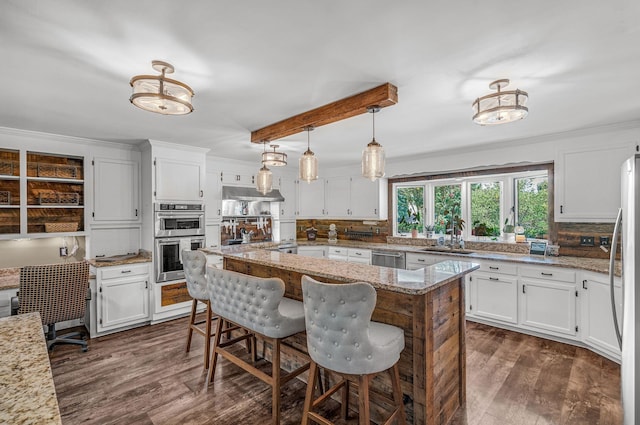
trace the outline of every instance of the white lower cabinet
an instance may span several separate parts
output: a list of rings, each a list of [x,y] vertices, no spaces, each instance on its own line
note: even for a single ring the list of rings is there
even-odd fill
[[[326,257],[326,249],[322,246],[298,246],[297,250],[299,255],[310,257],[322,258]]]
[[[475,288],[475,299],[471,303],[471,308],[475,316],[508,323],[517,324],[518,320],[518,282],[517,278],[498,275],[474,274],[471,281]]]
[[[620,348],[615,333],[613,317],[610,296],[610,287],[608,276],[595,273],[584,272],[582,276],[582,333],[585,343],[592,345],[614,356],[620,356]],[[614,286],[618,324],[622,323],[620,320],[622,313],[622,292],[620,279],[616,278],[614,282]]]
[[[219,248],[221,244],[220,223],[209,223],[209,222],[205,224],[205,232],[206,248]]]
[[[575,285],[559,282],[528,279],[523,279],[521,283],[521,325],[539,330],[548,331],[566,336],[575,337],[578,331],[576,320],[577,291]]]
[[[328,259],[336,260],[341,261],[348,261],[348,249],[346,248],[341,247],[329,246],[327,252],[328,250],[328,256],[327,254]]]
[[[428,266],[446,260],[442,256],[436,255],[432,255],[419,253],[407,252],[405,259],[405,268],[408,270],[417,270]]]
[[[149,263],[107,267],[96,268],[96,279],[91,281],[91,290],[92,294],[90,318],[90,332],[92,337],[100,335],[146,323],[150,320],[149,309]]]

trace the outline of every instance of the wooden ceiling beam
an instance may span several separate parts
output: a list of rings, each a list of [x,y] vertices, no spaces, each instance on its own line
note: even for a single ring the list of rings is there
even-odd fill
[[[319,107],[256,130],[251,132],[251,143],[259,143],[275,140],[301,132],[305,127],[310,125],[317,127],[350,118],[367,112],[368,107],[376,105],[382,108],[396,104],[398,100],[397,93],[397,87],[389,83],[385,83],[369,90]]]

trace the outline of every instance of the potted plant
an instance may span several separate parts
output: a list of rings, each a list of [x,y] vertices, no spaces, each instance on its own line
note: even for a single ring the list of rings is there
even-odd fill
[[[406,230],[410,230],[411,232],[412,238],[416,238],[418,235],[418,231],[421,225],[421,218],[419,209],[414,205],[409,205],[407,215],[402,216],[399,222],[399,226],[398,227],[399,231]]]
[[[424,227],[426,238],[431,238],[434,236],[435,226],[433,225],[425,225]]]

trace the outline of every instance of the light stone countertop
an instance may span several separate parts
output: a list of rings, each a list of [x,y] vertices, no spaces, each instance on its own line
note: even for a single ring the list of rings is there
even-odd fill
[[[14,289],[19,288],[20,267],[14,268],[4,268],[0,269],[0,290],[9,289]]]
[[[62,424],[43,330],[39,313],[30,313],[0,319],[0,381],[0,424],[45,424],[49,425]]]
[[[258,249],[244,252],[226,253],[225,257],[232,259],[238,259],[250,263],[282,269],[345,282],[357,282],[364,281],[369,283],[376,288],[413,295],[424,294],[477,269],[479,265],[472,262],[448,260],[414,271],[375,266],[331,260],[323,258],[316,258]]]
[[[118,256],[110,257],[110,260],[116,260],[114,261],[104,261],[105,259],[95,259],[88,260],[91,266],[98,268],[103,267],[107,267],[124,265],[151,262],[152,258],[151,252],[141,250],[138,255],[128,256]],[[118,259],[121,257],[126,257],[122,259]]]

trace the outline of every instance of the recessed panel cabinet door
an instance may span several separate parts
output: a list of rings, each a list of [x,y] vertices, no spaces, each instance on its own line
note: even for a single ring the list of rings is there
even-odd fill
[[[203,186],[204,174],[204,165],[199,162],[191,162],[175,160],[164,158],[157,158],[155,168],[155,196],[157,201],[202,201],[204,196]]]
[[[620,350],[615,332],[610,296],[610,287],[607,275],[586,274],[586,271],[583,275],[582,290],[583,297],[582,302],[582,333],[584,341],[606,351],[615,356],[620,356]],[[619,278],[616,278],[614,285],[618,322],[619,326],[621,323],[620,319],[622,314],[622,292]]]
[[[123,278],[104,280],[101,284],[101,291],[99,294],[100,315],[98,318],[99,322],[97,326],[99,331],[141,323],[149,319],[148,275],[134,276]]]
[[[537,280],[522,280],[521,295],[521,326],[540,329],[570,336],[575,336],[577,332],[576,325],[576,289],[575,285]]]
[[[474,274],[472,284],[475,285],[475,302],[472,302],[475,316],[508,323],[516,324],[518,321],[518,306],[517,279],[500,276],[487,276]]]
[[[95,158],[94,163],[94,189],[93,194],[94,202],[93,221],[136,221],[140,219],[139,208],[139,167],[137,162],[118,159]]]
[[[317,218],[325,216],[325,180],[320,178],[309,183],[303,181],[299,181],[298,186],[299,218]]]

